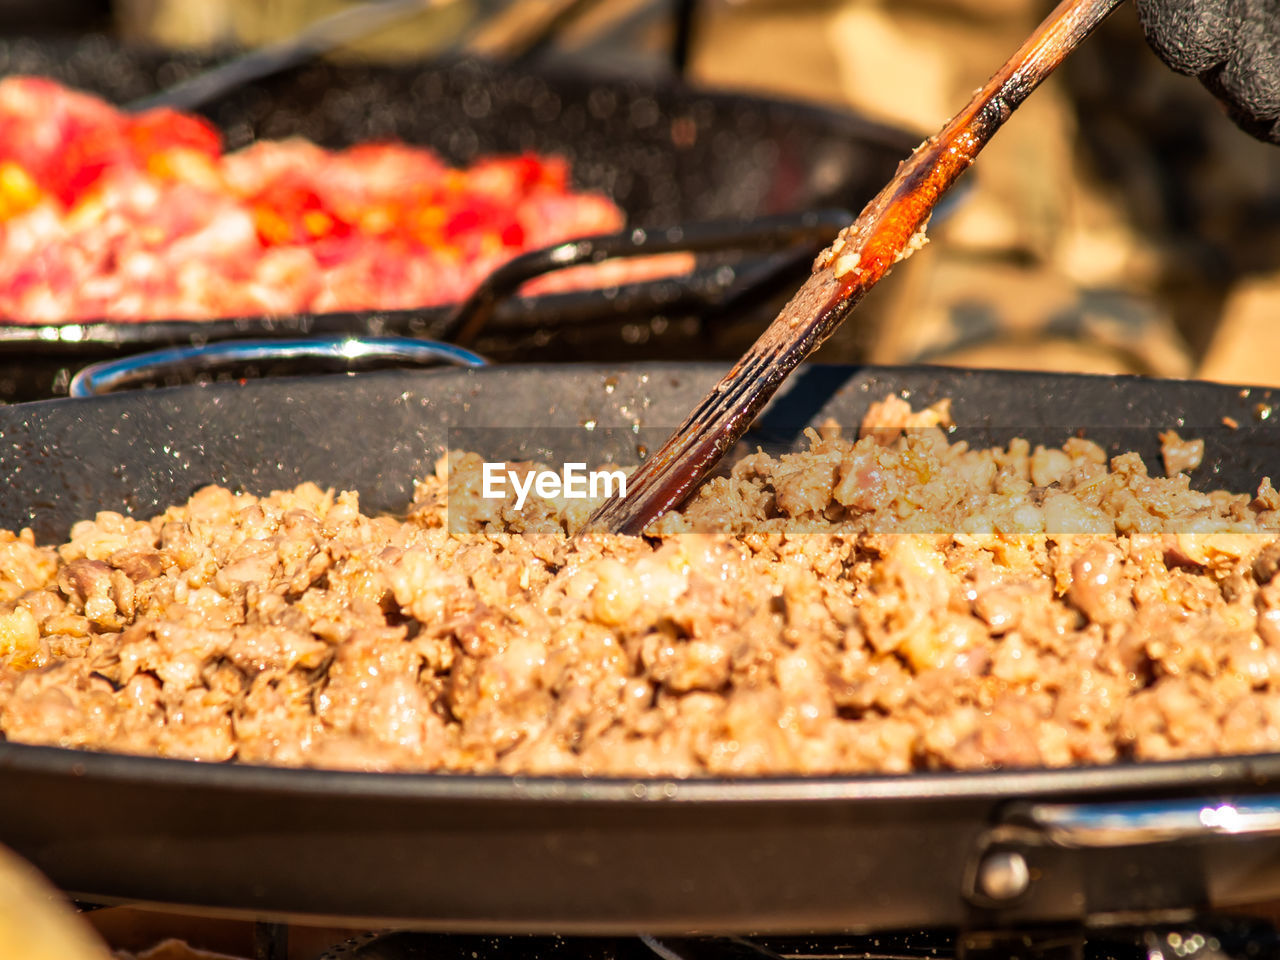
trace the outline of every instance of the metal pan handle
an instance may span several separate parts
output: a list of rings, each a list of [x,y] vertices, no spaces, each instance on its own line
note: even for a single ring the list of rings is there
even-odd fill
[[[1049,903],[1088,902],[1094,912],[1171,909],[1204,899],[1209,876],[1201,861],[1244,856],[1275,858],[1280,834],[1280,794],[1260,794],[1231,799],[1196,797],[1080,803],[1021,803],[1010,806],[995,826],[983,836],[967,871],[964,894],[973,905],[986,909],[1046,909]],[[1084,885],[1070,895],[1071,884]],[[1182,865],[1170,873],[1170,862]]]
[[[489,362],[479,354],[451,344],[407,338],[367,338],[352,338],[257,340],[233,340],[198,346],[163,349],[90,365],[79,371],[69,383],[70,397],[83,398],[100,395],[154,380],[163,376],[196,371],[207,371],[246,363],[309,359],[349,365],[359,361],[392,361],[415,365],[451,364],[455,366],[481,367]]]
[[[821,250],[853,217],[848,211],[834,208],[763,216],[748,220],[722,220],[697,222],[660,229],[633,228],[619,233],[566,241],[516,257],[493,271],[454,312],[440,336],[461,343],[471,343],[492,317],[499,303],[515,294],[525,282],[565,268],[613,259],[679,252],[699,253],[779,250],[801,245]]]
[[[1030,804],[1014,810],[1010,820],[1036,830],[1050,843],[1065,848],[1113,848],[1192,840],[1221,836],[1255,837],[1280,835],[1280,796],[1259,796],[1235,800],[1206,800],[1202,798],[1151,801],[1080,804]]]

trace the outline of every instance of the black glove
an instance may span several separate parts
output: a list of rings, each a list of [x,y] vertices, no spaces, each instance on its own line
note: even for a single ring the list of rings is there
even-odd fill
[[[1242,129],[1262,140],[1280,144],[1280,0],[1137,0],[1138,14],[1149,44],[1160,58],[1175,71],[1195,76],[1225,105],[1232,118]]]

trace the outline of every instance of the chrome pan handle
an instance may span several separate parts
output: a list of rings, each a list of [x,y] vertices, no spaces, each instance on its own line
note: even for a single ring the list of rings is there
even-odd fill
[[[1029,804],[1014,811],[1010,819],[1035,829],[1054,845],[1069,848],[1102,848],[1135,846],[1230,836],[1245,837],[1280,836],[1280,796],[1260,796],[1234,800],[1207,800],[1200,798],[1152,801],[1081,804]]]
[[[1150,916],[1280,898],[1280,793],[1259,793],[1230,798],[1205,796],[1073,803],[1025,802],[1009,805],[979,840],[964,882],[963,896],[980,911],[996,911],[1004,918],[1020,915],[1050,917],[1121,915]]]
[[[363,361],[379,360],[414,365],[447,364],[466,367],[485,366],[488,361],[479,354],[451,344],[408,338],[351,337],[322,339],[232,340],[205,345],[164,349],[86,366],[72,378],[69,387],[70,397],[86,398],[124,389],[168,375],[198,371],[206,371],[249,363],[309,359],[347,365]]]

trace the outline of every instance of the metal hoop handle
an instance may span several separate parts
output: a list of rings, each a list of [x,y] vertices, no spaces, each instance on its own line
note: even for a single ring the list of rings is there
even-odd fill
[[[1070,848],[1108,848],[1204,839],[1225,836],[1249,837],[1280,836],[1280,796],[1264,795],[1214,800],[1202,798],[1069,804],[1036,803],[1019,807],[1009,819],[1036,830],[1055,846]]]
[[[229,340],[206,345],[163,349],[90,365],[79,371],[69,383],[70,397],[84,398],[106,394],[172,373],[216,369],[234,364],[300,359],[311,359],[349,363],[366,360],[388,360],[420,365],[444,363],[456,366],[477,367],[488,365],[488,361],[477,353],[451,344],[408,338],[346,338],[270,340]]]

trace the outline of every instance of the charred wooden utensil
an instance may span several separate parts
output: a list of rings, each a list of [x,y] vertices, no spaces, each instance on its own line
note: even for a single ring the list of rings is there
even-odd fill
[[[869,289],[924,242],[924,231],[935,205],[1017,107],[1119,4],[1122,0],[1064,0],[958,115],[900,165],[895,176],[817,260],[812,275],[741,360],[721,380],[659,451],[645,461],[630,479],[626,496],[605,502],[592,517],[586,528],[639,536],[650,522],[680,503],[736,443],[791,371],[833,333]]]

